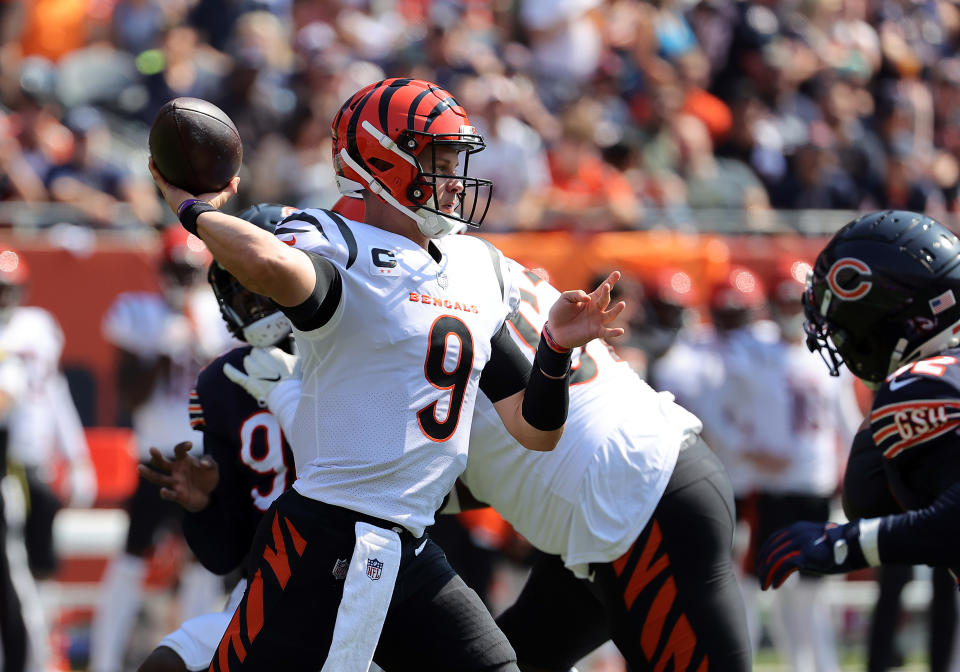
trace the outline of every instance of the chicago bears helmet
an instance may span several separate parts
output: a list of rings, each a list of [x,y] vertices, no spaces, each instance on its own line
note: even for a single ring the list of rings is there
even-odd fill
[[[866,214],[851,222],[838,231],[818,256],[803,296],[807,342],[811,350],[819,352],[834,376],[843,362],[853,374],[869,383],[880,383],[892,371],[902,365],[959,344],[960,320],[960,239],[940,223],[925,215],[913,212],[888,210]]]
[[[207,278],[217,299],[222,317],[231,333],[237,338],[255,346],[265,347],[279,344],[292,334],[292,326],[277,304],[270,298],[250,291],[216,261],[209,266]],[[236,215],[271,233],[284,218],[296,210],[292,207],[269,203],[260,203],[247,208]]]
[[[478,227],[485,216],[490,202],[492,184],[490,180],[469,177],[469,156],[485,148],[483,139],[470,123],[465,111],[449,92],[425,80],[391,78],[364,87],[344,103],[332,122],[334,165],[341,193],[348,193],[362,189],[369,190],[415,221],[423,235],[436,238],[461,229],[465,226]],[[458,195],[457,215],[441,211],[437,196],[437,182],[451,178],[462,183],[463,189]],[[436,163],[438,147],[452,148],[461,154],[462,174],[450,175],[426,171]]]

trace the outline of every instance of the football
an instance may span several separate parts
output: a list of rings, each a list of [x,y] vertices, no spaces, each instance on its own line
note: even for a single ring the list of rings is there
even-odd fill
[[[203,99],[188,97],[178,97],[167,102],[158,112],[149,132],[149,151],[157,168],[166,180],[192,194],[216,192],[222,190],[239,171],[242,161],[242,143],[238,130],[230,118],[218,107]]]

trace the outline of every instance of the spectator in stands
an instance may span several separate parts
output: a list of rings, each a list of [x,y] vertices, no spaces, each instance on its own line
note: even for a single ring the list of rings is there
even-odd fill
[[[119,0],[114,7],[111,19],[110,31],[111,41],[116,48],[135,55],[151,48],[156,48],[160,46],[165,27],[171,19],[176,19],[171,8],[175,3],[163,3],[159,0]]]
[[[69,109],[63,121],[73,135],[73,149],[69,160],[52,167],[46,176],[46,182],[52,200],[72,205],[80,210],[98,226],[110,226],[118,217],[117,209],[122,205],[130,209],[136,219],[144,224],[153,225],[161,221],[162,211],[151,182],[140,174],[134,173],[109,157],[111,134],[105,119],[94,106],[83,106]]]
[[[163,37],[161,50],[162,58],[158,60],[159,68],[146,75],[144,79],[148,100],[140,111],[141,121],[150,125],[162,105],[172,98],[186,96],[208,99],[214,99],[220,89],[225,64],[222,56],[204,48],[203,42],[195,29],[184,25],[174,25],[169,27]]]
[[[60,108],[55,99],[56,68],[50,61],[33,56],[20,62],[12,82],[8,82],[10,90],[7,100],[11,112],[7,117],[8,134],[17,141],[22,159],[35,176],[43,180],[52,166],[67,160],[72,146],[71,132],[60,121]]]
[[[675,119],[674,128],[680,153],[680,175],[685,179],[687,190],[687,203],[693,209],[734,209],[747,211],[766,210],[770,205],[765,188],[749,166],[735,159],[716,157],[707,127],[699,118],[685,114]]]
[[[771,190],[771,200],[774,207],[788,209],[855,209],[859,204],[857,186],[841,165],[828,131],[825,127],[819,125],[825,136],[806,143],[795,149],[789,159],[791,169],[782,181]]]
[[[471,118],[482,133],[486,144],[486,149],[470,159],[478,174],[489,175],[495,185],[490,211],[485,221],[485,230],[495,231],[533,229],[539,225],[545,205],[545,195],[550,186],[551,178],[543,143],[535,131],[518,117],[515,109],[520,88],[510,79],[499,75],[468,79],[463,86],[462,102],[469,110],[477,110]]]
[[[908,138],[904,137],[889,149],[882,182],[866,195],[860,207],[864,209],[893,208],[925,213],[935,218],[941,218],[946,208],[944,193],[919,167],[924,161],[922,152],[915,152]]]
[[[257,11],[244,13],[236,21],[230,43],[230,54],[233,58],[232,68],[224,78],[213,101],[230,116],[249,149],[265,137],[282,132],[294,109],[296,101],[288,84],[294,65],[289,31],[276,16],[266,11]]]
[[[557,3],[552,0],[523,0],[519,5],[519,24],[529,37],[533,70],[536,76],[537,87],[549,107],[575,99],[581,92],[581,88],[593,75],[599,63],[602,49],[602,38],[596,18],[602,4],[600,0],[585,0],[581,2]]]
[[[873,97],[857,78],[833,73],[824,73],[815,83],[816,99],[823,122],[831,137],[838,168],[852,181],[857,193],[857,200],[861,203],[865,195],[878,189],[882,181],[886,160],[884,147],[877,134],[864,120],[873,109]]]
[[[639,222],[641,207],[628,180],[612,166],[601,159],[594,134],[602,113],[591,100],[583,100],[574,104],[563,114],[563,133],[547,151],[552,183],[546,194],[545,201],[546,213],[552,217],[554,226],[577,231],[590,231],[635,228]]]
[[[8,116],[0,112],[0,201],[12,200],[16,201],[35,202],[47,200],[47,193],[41,178],[34,171],[25,157],[19,142],[14,136],[11,128],[12,123]]]

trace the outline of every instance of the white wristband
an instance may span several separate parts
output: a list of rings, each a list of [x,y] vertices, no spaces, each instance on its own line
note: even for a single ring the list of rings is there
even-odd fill
[[[291,436],[292,425],[296,412],[301,394],[301,382],[299,378],[288,378],[275,385],[268,395],[266,400],[268,408],[276,418],[282,430],[287,436]]]
[[[863,555],[869,566],[877,566],[881,565],[881,561],[879,551],[878,537],[881,518],[873,518],[859,520],[859,541]]]

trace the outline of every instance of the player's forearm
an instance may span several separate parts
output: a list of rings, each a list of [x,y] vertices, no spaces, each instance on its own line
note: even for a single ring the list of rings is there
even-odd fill
[[[269,296],[281,305],[288,306],[298,305],[308,297],[314,288],[316,277],[312,266],[303,253],[287,246],[269,233],[239,218],[217,211],[203,212],[197,219],[197,232],[215,259],[245,287],[253,292]]]
[[[527,449],[539,452],[549,452],[555,448],[563,433],[563,421],[558,427],[550,429],[542,429],[535,426],[526,419],[523,412],[524,398],[528,392],[521,392],[493,404],[503,422],[505,427],[515,440]],[[566,415],[566,405],[562,409],[558,409],[565,421]],[[551,404],[550,400],[541,399],[540,404]],[[554,399],[553,403],[560,403]]]
[[[528,449],[538,451],[552,451],[561,438],[569,406],[569,380],[571,353],[569,349],[558,348],[544,329],[525,389],[494,404],[503,421],[505,426],[519,443]]]
[[[860,543],[869,564],[926,564],[934,566],[960,566],[960,540],[955,532],[956,521],[960,515],[960,482],[945,491],[928,507],[899,514],[860,521]]]
[[[236,512],[228,512],[215,494],[207,507],[196,512],[189,512],[184,516],[183,533],[188,545],[200,563],[211,572],[222,575],[230,572],[240,565],[249,547],[250,541],[243,533],[242,527],[236,524]]]

